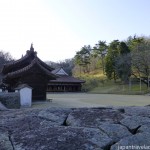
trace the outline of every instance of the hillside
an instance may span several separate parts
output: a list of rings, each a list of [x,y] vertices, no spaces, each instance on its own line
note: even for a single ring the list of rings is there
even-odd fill
[[[141,87],[139,82],[135,82],[134,80],[135,79],[131,77],[131,83],[125,84],[122,83],[119,79],[115,82],[112,80],[107,79],[106,74],[105,76],[101,70],[96,70],[88,73],[81,74],[80,77],[81,78],[85,80],[86,82],[83,86],[83,91],[86,91],[90,93],[94,93],[113,94],[144,94],[148,93],[149,90],[148,90],[146,85],[142,83],[141,85]]]

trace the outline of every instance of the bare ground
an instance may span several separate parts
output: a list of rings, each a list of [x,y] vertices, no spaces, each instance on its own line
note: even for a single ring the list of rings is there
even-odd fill
[[[57,107],[70,108],[89,107],[110,106],[142,106],[149,105],[150,103],[150,96],[146,95],[140,96],[142,95],[124,95],[106,94],[96,94],[78,93],[58,93],[52,94],[54,93],[48,93],[47,95],[47,99],[52,99],[52,102],[47,101],[45,102],[34,102],[32,107],[35,108],[42,108]]]

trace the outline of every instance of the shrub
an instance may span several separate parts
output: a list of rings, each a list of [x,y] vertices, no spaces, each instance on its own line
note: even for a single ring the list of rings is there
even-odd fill
[[[13,93],[15,92],[11,93],[7,93],[1,92],[0,95],[0,100],[2,104],[6,107],[10,109],[15,109],[20,108],[20,98],[19,93]]]

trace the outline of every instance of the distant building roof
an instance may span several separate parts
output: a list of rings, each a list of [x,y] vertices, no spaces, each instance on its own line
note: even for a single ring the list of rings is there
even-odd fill
[[[86,81],[82,80],[69,76],[65,75],[61,75],[63,76],[59,76],[56,80],[50,80],[49,84],[50,83],[83,83]]]
[[[58,68],[52,71],[52,73],[56,75],[68,75],[64,70],[63,68]]]
[[[56,69],[50,72],[52,73],[58,76],[60,76],[54,80],[50,80],[49,84],[50,83],[83,83],[86,81],[78,79],[74,77],[70,76],[65,72],[63,68],[60,68]]]

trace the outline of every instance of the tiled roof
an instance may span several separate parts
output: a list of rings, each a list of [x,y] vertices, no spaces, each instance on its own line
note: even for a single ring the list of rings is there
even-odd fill
[[[29,61],[31,56],[32,60],[33,59],[37,58],[40,64],[46,68],[47,70],[51,71],[54,69],[52,68],[45,63],[40,59],[37,57],[37,52],[35,51],[28,50],[26,53],[26,55],[20,59],[19,59],[15,61],[13,61],[4,65],[2,71],[4,74],[9,72],[10,69],[15,68],[15,67],[20,65],[22,63],[26,61]]]
[[[12,61],[4,65],[4,67],[8,67],[12,65],[15,65],[20,62],[28,58],[30,56],[26,54],[26,55],[19,59],[15,61]]]
[[[13,78],[19,76],[23,73],[29,70],[34,66],[36,65],[46,73],[46,74],[51,76],[52,77],[56,78],[57,77],[48,70],[41,65],[38,59],[39,58],[35,58],[31,63],[31,64],[25,67],[13,72],[9,73],[4,77],[7,78]]]
[[[52,70],[51,73],[55,74],[61,69],[59,68]]]
[[[51,71],[55,69],[51,67],[45,63],[39,58],[37,57],[38,60],[40,64],[48,70]]]
[[[15,61],[13,61],[4,65],[6,67],[18,64],[19,63],[28,58],[30,55],[37,56],[37,52],[35,51],[34,50],[32,42],[31,45],[30,50],[28,50],[26,51],[26,55],[19,59]]]
[[[60,76],[55,80],[50,80],[49,83],[83,83],[86,81],[82,80],[81,80],[71,76],[63,75],[64,76]]]

